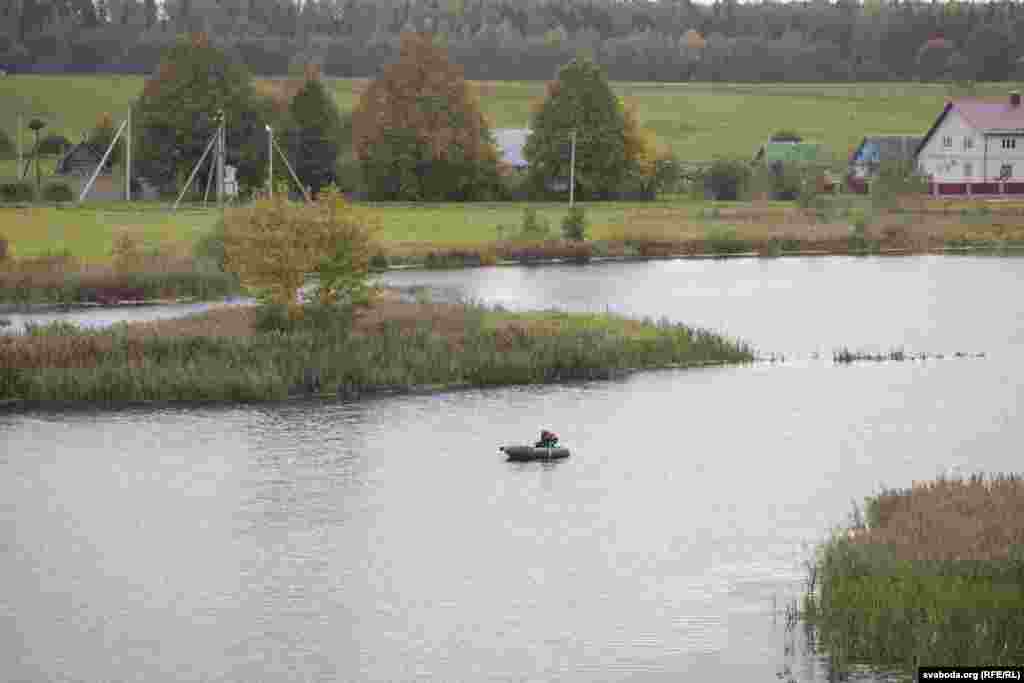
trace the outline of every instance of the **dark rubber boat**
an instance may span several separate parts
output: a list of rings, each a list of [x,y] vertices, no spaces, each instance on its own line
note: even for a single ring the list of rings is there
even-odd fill
[[[560,447],[547,448],[543,447],[525,446],[503,446],[499,450],[506,454],[508,461],[556,460],[565,458],[569,456],[570,452],[568,448]]]

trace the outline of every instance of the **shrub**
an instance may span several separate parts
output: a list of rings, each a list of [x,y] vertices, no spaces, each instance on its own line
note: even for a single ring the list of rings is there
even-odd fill
[[[71,146],[70,141],[65,137],[59,134],[51,133],[42,139],[39,144],[39,154],[56,155],[63,154],[66,149]]]
[[[9,255],[9,247],[7,239],[1,236],[0,237],[0,262],[6,260]]]
[[[877,176],[870,184],[870,195],[873,203],[879,206],[894,206],[900,196],[923,194],[927,189],[927,182],[910,163],[882,163]]]
[[[585,215],[585,210],[581,207],[572,207],[562,222],[562,233],[565,239],[576,241],[582,241],[586,240],[587,223]]]
[[[714,226],[709,228],[706,234],[706,242],[708,250],[712,253],[717,254],[732,254],[748,252],[752,250],[751,244],[738,238],[735,227],[729,226]]]
[[[718,159],[710,166],[705,177],[708,188],[715,199],[733,201],[738,199],[747,189],[752,173],[748,165],[741,161]]]
[[[198,240],[193,249],[193,255],[197,261],[214,266],[222,272],[226,272],[227,266],[227,261],[225,245],[225,227],[224,220],[220,219],[215,225],[211,231],[205,234]]]
[[[772,169],[772,193],[775,199],[790,201],[795,200],[800,196],[803,189],[804,181],[803,175],[800,170],[793,164],[783,164],[779,163],[777,167]]]
[[[549,236],[550,230],[550,226],[547,220],[539,216],[534,208],[528,206],[524,211],[520,235],[519,237],[523,239],[545,239]]]
[[[35,189],[31,183],[24,181],[10,181],[12,182],[0,183],[0,199],[9,202],[25,202],[32,201],[35,197]]]
[[[370,213],[347,203],[333,186],[318,195],[317,201],[307,204],[294,204],[278,193],[272,198],[261,199],[246,207],[228,210],[225,214],[225,246],[228,267],[239,274],[243,282],[266,290],[265,298],[275,303],[294,307],[306,274],[316,272],[319,277],[318,297],[323,304],[331,303],[341,297],[357,300],[366,295],[370,256],[374,251],[373,234],[379,223]]]
[[[48,201],[61,202],[73,201],[74,196],[70,187],[67,183],[61,182],[47,184],[43,191],[43,198]]]
[[[5,130],[0,129],[0,159],[9,159],[14,157],[16,150],[15,146],[10,137]]]

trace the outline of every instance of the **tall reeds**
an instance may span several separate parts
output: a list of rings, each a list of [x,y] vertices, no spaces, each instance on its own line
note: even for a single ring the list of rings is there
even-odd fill
[[[942,478],[900,490],[888,490],[866,501],[866,514],[821,548],[815,570],[818,586],[805,597],[805,615],[817,631],[819,643],[842,671],[859,664],[908,672],[921,665],[1024,665],[1024,479],[1018,475],[999,475],[990,479],[977,474],[965,480]]]
[[[289,330],[256,331],[257,313],[232,307],[206,313],[196,318],[136,325],[122,324],[103,331],[70,331],[66,328],[37,328],[29,335],[0,336],[0,399],[23,399],[28,401],[113,402],[149,400],[265,400],[314,391],[346,395],[382,389],[471,384],[478,386],[610,377],[626,369],[713,362],[746,362],[754,356],[746,345],[681,325],[634,324],[632,329],[610,319],[605,324],[544,329],[527,324],[516,328],[498,314],[472,306],[444,304],[402,304],[394,302],[353,315],[337,308],[333,315],[321,313],[305,316]]]

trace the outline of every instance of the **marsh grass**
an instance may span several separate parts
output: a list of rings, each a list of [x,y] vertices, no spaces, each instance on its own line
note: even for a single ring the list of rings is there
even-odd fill
[[[819,643],[840,671],[862,664],[911,672],[921,664],[936,665],[1019,665],[1024,663],[1024,479],[1018,474],[973,477],[914,483],[910,489],[890,489],[865,500],[864,514],[855,514],[847,531],[837,533],[820,550],[804,605],[804,615],[816,630]]]
[[[65,252],[31,258],[7,259],[0,273],[0,302],[24,305],[47,303],[69,304],[78,303],[115,303],[121,301],[190,298],[205,300],[222,297],[239,291],[238,279],[211,265],[185,257],[156,254],[141,255],[115,265],[83,263]]]
[[[348,396],[391,388],[407,389],[418,386],[526,384],[577,379],[603,379],[631,369],[695,364],[748,362],[754,357],[749,347],[704,330],[665,323],[642,323],[609,316],[579,316],[557,313],[511,315],[473,305],[418,303],[382,300],[368,308],[307,316],[292,329],[258,331],[258,309],[225,307],[190,318],[142,324],[121,324],[104,331],[70,331],[65,328],[34,328],[30,334],[0,336],[0,398],[40,402],[92,402],[111,403],[150,400],[271,400],[312,391]]]

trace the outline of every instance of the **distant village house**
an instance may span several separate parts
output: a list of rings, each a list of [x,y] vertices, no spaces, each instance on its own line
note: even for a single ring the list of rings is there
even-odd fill
[[[1019,92],[1013,92],[1001,100],[986,100],[970,98],[948,101],[916,152],[917,169],[929,178],[929,192],[935,195],[991,195],[1024,194],[1024,113]]]
[[[878,173],[883,164],[905,164],[913,166],[915,154],[923,138],[919,136],[901,135],[876,135],[864,137],[850,156],[847,178],[847,187],[851,192],[867,193],[870,188],[870,182]]]

